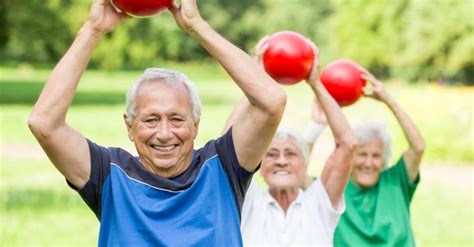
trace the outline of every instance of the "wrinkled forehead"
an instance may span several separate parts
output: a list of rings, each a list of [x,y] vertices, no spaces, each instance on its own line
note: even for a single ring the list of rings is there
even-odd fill
[[[143,81],[143,83],[139,86],[138,91],[138,97],[142,95],[145,95],[151,93],[159,93],[162,91],[166,91],[171,94],[173,94],[169,96],[178,97],[182,97],[186,98],[190,103],[191,101],[190,93],[188,89],[184,84],[179,82],[171,83],[159,80],[146,80],[148,81]]]
[[[382,140],[376,139],[374,139],[370,141],[357,144],[356,149],[358,151],[364,151],[374,153],[383,153],[384,151],[384,144]]]
[[[192,103],[189,92],[185,85],[181,84],[182,83],[170,84],[165,82],[157,81],[144,81],[138,89],[137,96],[137,107],[145,107],[150,104],[157,103],[168,105],[175,105],[181,108],[185,109],[189,108],[190,111],[192,111]]]
[[[172,88],[176,89],[184,94],[189,96],[189,91],[183,82],[177,81],[169,82],[162,80],[156,79],[154,80],[145,80],[139,85],[138,92],[145,92],[148,90],[152,90],[158,88]]]
[[[269,150],[275,149],[278,150],[291,150],[299,153],[303,153],[301,151],[296,144],[294,140],[291,136],[286,137],[284,140],[279,138],[274,137],[270,145]]]

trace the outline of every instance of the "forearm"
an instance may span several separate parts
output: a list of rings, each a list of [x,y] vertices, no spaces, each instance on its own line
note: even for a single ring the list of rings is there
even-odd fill
[[[412,150],[418,153],[422,153],[424,150],[424,146],[425,146],[423,138],[418,130],[416,126],[406,112],[398,105],[394,99],[389,96],[386,96],[384,101],[385,103],[395,116],[400,125],[405,136]]]
[[[320,105],[324,112],[329,126],[333,134],[336,144],[336,148],[341,147],[351,149],[355,146],[356,141],[356,137],[349,123],[346,118],[343,114],[341,109],[337,103],[327,91],[323,85],[319,81],[317,82],[311,83],[311,87],[317,97]]]
[[[413,181],[416,179],[419,173],[419,168],[425,147],[425,144],[423,138],[417,128],[408,115],[389,95],[384,97],[384,101],[391,111],[392,111],[400,125],[407,140],[409,144],[409,148],[405,151],[403,156],[410,180]]]
[[[191,33],[199,42],[223,67],[240,88],[246,96],[251,106],[254,106],[265,111],[272,112],[280,110],[283,103],[286,102],[286,95],[282,88],[260,67],[254,59],[237,47],[225,39],[214,30],[207,23],[203,21],[193,29]]]
[[[318,81],[311,84],[311,86],[318,99],[322,109],[325,113],[327,121],[333,134],[335,141],[335,149],[326,162],[321,177],[321,179],[324,186],[334,207],[338,204],[348,180],[349,179],[354,151],[357,141],[356,136],[342,112],[339,106],[321,83]]]
[[[72,101],[82,74],[86,67],[90,59],[91,55],[101,36],[93,31],[85,24],[79,32],[76,38],[70,48],[57,65],[49,77],[36,103],[30,116],[30,122],[41,121],[41,128],[54,129],[65,121],[66,112]]]
[[[243,97],[238,103],[234,109],[232,113],[231,113],[226,121],[222,134],[226,133],[231,127],[231,126],[235,124],[239,118],[240,118],[248,111],[249,103],[247,98],[245,97]]]

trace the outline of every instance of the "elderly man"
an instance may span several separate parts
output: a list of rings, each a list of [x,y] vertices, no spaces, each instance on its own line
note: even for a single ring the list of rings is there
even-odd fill
[[[350,175],[351,165],[356,138],[341,110],[319,80],[318,75],[319,62],[316,55],[313,69],[307,81],[324,113],[334,136],[336,147],[326,162],[320,178],[305,191],[300,189],[304,181],[309,157],[309,146],[313,144],[317,136],[315,132],[319,132],[317,125],[313,126],[308,136],[314,136],[308,142],[294,130],[286,129],[279,129],[264,157],[261,166],[261,174],[268,186],[267,190],[260,189],[254,182],[251,185],[245,199],[242,214],[242,233],[245,246],[326,245],[332,245],[334,231],[340,216],[344,210],[343,192]],[[244,98],[232,114],[234,119],[246,112],[248,101]],[[256,46],[257,58],[260,58],[267,46],[265,37]],[[318,114],[313,114],[313,121],[318,116]],[[317,48],[313,45],[316,54],[318,53]],[[232,119],[230,119],[227,125],[231,125]]]
[[[252,58],[220,36],[200,16],[195,0],[181,0],[181,5],[169,8],[180,27],[192,35],[225,69],[249,100],[249,111],[236,121],[233,127],[221,137],[206,144],[203,148],[193,151],[194,140],[198,132],[200,113],[199,99],[193,84],[181,73],[160,69],[148,69],[128,92],[127,107],[124,117],[130,140],[134,142],[139,158],[120,148],[108,148],[95,144],[65,122],[66,114],[76,91],[77,86],[95,47],[103,36],[128,17],[114,11],[107,0],[94,0],[88,18],[82,27],[72,45],[53,71],[45,85],[28,121],[29,127],[54,165],[65,177],[70,185],[77,190],[101,222],[99,240],[99,246],[237,246],[242,244],[240,229],[240,212],[244,196],[251,178],[270,143],[283,114],[286,98],[284,91],[264,72]]]
[[[408,149],[403,153],[394,166],[388,167],[391,154],[390,136],[383,124],[375,122],[365,122],[356,127],[355,130],[358,140],[354,159],[352,176],[345,192],[347,210],[343,215],[336,229],[334,246],[416,246],[410,223],[410,204],[419,180],[419,167],[425,146],[423,138],[410,118],[384,88],[383,83],[378,80],[366,70],[362,77],[373,84],[371,90],[366,92],[368,96],[386,104],[398,121],[404,133],[409,145]]]

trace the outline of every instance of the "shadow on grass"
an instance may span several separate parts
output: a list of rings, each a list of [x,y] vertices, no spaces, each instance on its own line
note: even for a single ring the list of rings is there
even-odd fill
[[[79,194],[73,191],[49,189],[47,188],[10,188],[1,191],[3,203],[2,203],[6,213],[11,212],[24,210],[49,211],[59,209],[69,210],[73,208],[87,207],[85,203],[82,200]]]
[[[43,83],[35,81],[12,81],[0,80],[0,105],[33,105],[36,101],[43,87]],[[96,93],[92,92],[79,92],[75,95],[72,105],[125,105],[125,93],[101,91]],[[203,104],[208,105],[216,105],[233,103],[233,100],[223,95],[217,95],[213,94],[212,96],[208,96],[204,95],[201,99]]]
[[[32,81],[24,81],[20,82],[10,81],[0,81],[0,104],[7,105],[12,104],[16,104],[33,105],[36,101],[43,87],[43,84],[38,82]],[[125,100],[125,95],[121,93],[111,92],[89,93],[90,92],[84,93],[78,92],[74,99],[73,104],[79,105],[100,104],[108,104],[112,105],[119,104],[124,104]]]

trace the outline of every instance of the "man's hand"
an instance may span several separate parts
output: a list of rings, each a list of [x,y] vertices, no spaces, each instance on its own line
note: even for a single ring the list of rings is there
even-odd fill
[[[189,32],[195,30],[196,26],[203,22],[203,20],[199,12],[197,5],[196,0],[181,0],[181,3],[178,7],[174,2],[169,9],[171,13],[172,13],[174,17],[176,22],[180,28]]]
[[[112,31],[115,27],[123,21],[131,17],[123,13],[118,13],[111,5],[110,0],[93,0],[93,1],[86,24],[91,27],[95,34],[102,35]]]

